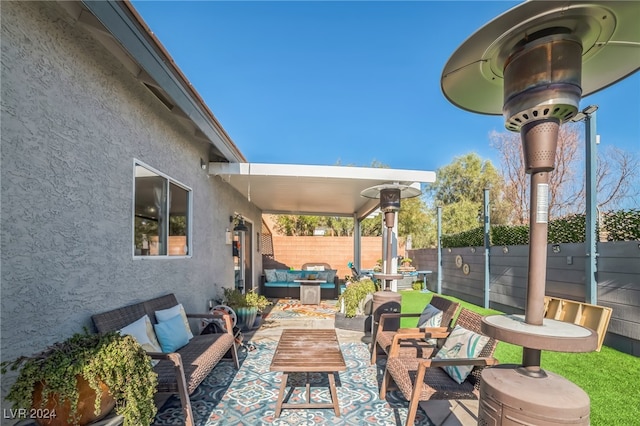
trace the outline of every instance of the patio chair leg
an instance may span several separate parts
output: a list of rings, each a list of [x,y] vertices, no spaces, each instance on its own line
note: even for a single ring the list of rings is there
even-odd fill
[[[377,354],[377,343],[373,341],[372,346],[371,365],[375,365],[376,364]]]
[[[410,426],[414,424],[418,406],[419,406],[420,398],[422,391],[422,386],[424,379],[426,369],[424,365],[420,365],[416,374],[416,377],[413,386],[409,408],[407,416],[406,426]]]
[[[383,376],[381,385],[380,390],[380,399],[385,400],[388,386],[388,381],[390,380],[390,376],[385,367],[385,371]]]
[[[231,348],[231,353],[234,364],[236,369],[238,370],[240,367],[239,363],[239,359],[237,351],[237,347],[235,343],[236,342],[234,342]]]

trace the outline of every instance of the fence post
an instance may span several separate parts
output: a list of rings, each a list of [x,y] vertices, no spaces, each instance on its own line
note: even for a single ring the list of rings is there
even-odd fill
[[[485,253],[484,260],[484,308],[489,308],[490,300],[490,269],[489,271],[490,263],[490,217],[489,194],[489,188],[485,188],[483,191],[484,215],[484,249]]]
[[[442,207],[437,205],[437,274],[438,272],[436,293],[441,295],[442,291],[442,230],[441,222],[442,214]]]

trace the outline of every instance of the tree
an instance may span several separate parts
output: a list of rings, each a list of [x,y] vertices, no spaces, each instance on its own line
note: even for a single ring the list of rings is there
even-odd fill
[[[585,209],[585,181],[584,138],[580,133],[580,123],[568,123],[560,127],[556,155],[555,170],[550,174],[549,189],[550,194],[549,203],[550,218],[559,218],[570,214],[583,213]],[[615,209],[628,200],[634,199],[638,192],[638,185],[633,185],[633,180],[638,178],[636,171],[640,163],[637,156],[615,147],[611,146],[604,150],[598,150],[596,178],[597,186],[597,202],[600,209]],[[509,223],[516,224],[524,224],[528,222],[529,215],[530,177],[525,172],[520,134],[508,132],[501,133],[493,132],[490,136],[491,144],[500,154],[501,171],[505,181],[504,189],[505,199],[509,200],[512,208]]]
[[[509,209],[503,195],[503,179],[498,171],[489,160],[483,160],[475,153],[469,153],[462,156],[454,158],[453,162],[438,169],[436,182],[431,185],[429,190],[434,204],[443,206],[443,233],[455,233],[471,229],[479,226],[478,215],[482,212],[484,192],[485,188],[490,188],[491,222],[495,224],[504,224],[508,218]]]

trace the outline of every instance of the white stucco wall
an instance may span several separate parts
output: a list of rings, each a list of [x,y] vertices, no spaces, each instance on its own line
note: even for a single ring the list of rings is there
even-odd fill
[[[225,244],[225,229],[229,227],[229,215],[237,210],[260,228],[260,211],[218,178],[209,176],[200,167],[200,158],[207,159],[208,144],[191,140],[180,122],[139,82],[81,27],[75,24],[55,2],[3,2],[1,6],[2,33],[1,82],[1,359],[6,360],[33,353],[86,327],[92,327],[90,315],[171,292],[192,312],[203,312],[206,300],[217,295],[214,284],[233,286],[233,270],[231,248]],[[132,259],[133,158],[138,159],[193,189],[193,220],[192,259]],[[1,381],[3,397],[12,381],[10,376]],[[257,255],[255,270],[261,271],[261,258]]]

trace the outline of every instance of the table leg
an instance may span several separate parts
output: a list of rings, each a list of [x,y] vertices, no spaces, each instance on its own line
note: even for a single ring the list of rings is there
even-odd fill
[[[307,401],[308,405],[309,404],[311,403],[310,394],[310,387],[309,374],[307,371],[305,374],[306,387]]]
[[[288,373],[283,373],[282,376],[282,381],[278,396],[276,407],[275,416],[276,418],[280,416],[282,408],[283,400],[286,388],[288,377]]]
[[[339,403],[336,390],[334,372],[329,372],[328,376],[330,391],[331,396],[334,410],[337,417],[340,417],[340,412]]]

